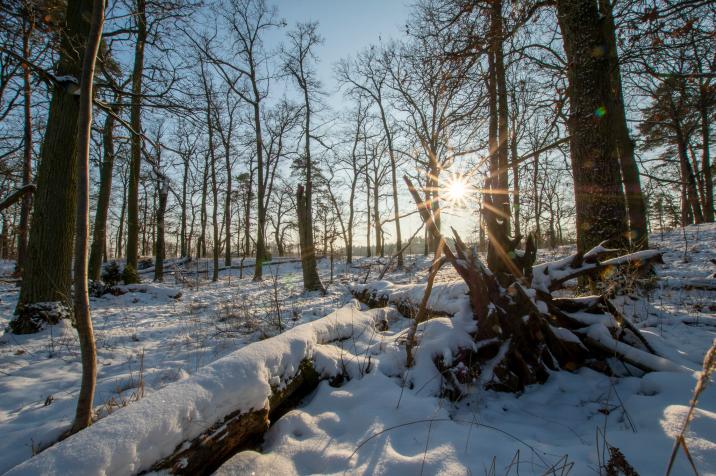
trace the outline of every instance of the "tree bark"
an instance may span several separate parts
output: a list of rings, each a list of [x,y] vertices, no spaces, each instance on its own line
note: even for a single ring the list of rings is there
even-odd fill
[[[24,130],[23,138],[24,142],[23,155],[22,180],[23,186],[28,185],[32,182],[32,160],[33,152],[31,94],[31,77],[29,64],[23,63]],[[27,252],[29,223],[32,206],[32,195],[26,194],[22,198],[20,220],[17,239],[17,258],[15,274],[22,277],[25,257]],[[23,45],[23,59],[30,60],[30,38],[34,29],[34,18],[23,19],[22,41]]]
[[[69,306],[71,299],[71,268],[76,209],[77,157],[77,123],[79,115],[79,103],[76,84],[64,85],[54,84],[37,174],[37,189],[26,257],[24,264],[24,275],[16,312],[20,313],[26,305],[41,302],[62,302]],[[60,56],[56,75],[79,78],[82,68],[82,57],[76,46],[85,44],[89,31],[89,19],[92,7],[92,0],[69,0],[67,4],[64,30],[60,40]]]
[[[570,113],[568,124],[570,132],[570,147],[575,189],[577,237],[577,249],[583,252],[605,240],[612,240],[615,245],[623,246],[627,244],[627,228],[626,205],[622,186],[619,160],[612,128],[606,115],[613,107],[609,61],[603,47],[607,44],[601,27],[602,21],[596,0],[557,0],[557,14],[568,62]]]
[[[165,215],[168,198],[169,188],[169,182],[166,177],[160,176],[157,180],[158,205],[156,215],[156,237],[155,264],[154,281],[163,282],[164,274],[164,261],[166,257],[165,230]]]
[[[603,17],[602,24],[608,52],[612,100],[611,118],[607,119],[614,129],[614,134],[625,192],[626,204],[629,219],[630,237],[632,248],[639,249],[645,249],[649,248],[645,203],[641,187],[639,171],[634,154],[634,144],[630,136],[625,111],[616,38],[616,29],[613,14],[613,7],[610,0],[599,0],[600,10]]]
[[[82,364],[82,378],[74,422],[70,431],[74,433],[90,425],[92,421],[93,403],[97,369],[96,360],[96,351],[89,305],[87,273],[89,218],[89,160],[93,97],[93,83],[96,58],[101,38],[104,19],[104,0],[94,0],[92,8],[91,25],[88,35],[84,54],[80,84],[80,96],[77,145],[78,157],[78,187],[74,255],[74,275],[75,279],[74,314],[79,338]]]
[[[256,136],[257,160],[258,181],[257,182],[257,200],[258,204],[257,215],[257,228],[256,251],[255,268],[253,281],[262,281],[263,262],[266,256],[265,235],[266,223],[266,212],[265,203],[266,185],[264,181],[264,165],[263,148],[260,115],[260,106],[258,89],[254,79],[252,83],[256,101],[253,105],[254,113],[254,125]]]
[[[705,198],[704,202],[704,220],[708,222],[714,222],[715,217],[714,208],[714,191],[710,153],[710,124],[711,120],[709,112],[708,101],[708,91],[709,85],[703,82],[700,84],[699,103],[700,127],[702,139],[702,173],[704,185]]]
[[[139,212],[138,199],[141,162],[141,137],[137,134],[142,132],[141,127],[141,108],[142,80],[144,65],[144,53],[147,36],[146,0],[136,0],[136,9],[134,16],[136,21],[137,35],[135,47],[134,64],[132,76],[132,97],[130,111],[130,123],[134,132],[131,136],[130,143],[130,171],[128,189],[128,205],[127,216],[128,220],[127,231],[127,265],[137,269],[139,238]]]
[[[115,155],[114,146],[114,118],[112,114],[107,114],[104,125],[103,136],[103,159],[100,172],[100,184],[93,230],[93,239],[90,254],[88,275],[91,280],[97,281],[101,278],[102,258],[106,241],[107,218],[111,194],[113,167]],[[113,113],[118,113],[120,107],[113,107]]]
[[[317,291],[326,292],[324,288],[317,271],[315,249],[313,242],[313,231],[310,218],[308,216],[309,211],[308,202],[308,198],[305,192],[303,185],[299,185],[297,191],[297,213],[302,266],[304,285],[304,290],[309,291]]]

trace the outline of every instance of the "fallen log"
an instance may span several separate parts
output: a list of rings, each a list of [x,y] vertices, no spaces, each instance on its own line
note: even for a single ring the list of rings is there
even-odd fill
[[[322,380],[359,377],[360,356],[352,354],[345,344],[364,335],[367,340],[387,321],[386,310],[359,311],[357,303],[353,302],[321,319],[295,327],[275,337],[251,344],[201,369],[190,378],[171,384],[124,408],[98,421],[88,428],[69,437],[10,470],[7,475],[54,474],[59,467],[76,474],[141,474],[153,471],[175,474],[209,474],[238,450],[256,446],[271,423],[293,407]]]
[[[181,443],[171,455],[153,465],[148,472],[163,471],[178,475],[210,475],[233,455],[240,451],[257,448],[260,444],[264,434],[274,422],[299,403],[302,399],[316,388],[321,380],[310,359],[306,359],[302,363],[297,373],[284,389],[273,388],[267,407],[247,412],[236,411],[228,415],[221,421],[217,422],[193,440]]]

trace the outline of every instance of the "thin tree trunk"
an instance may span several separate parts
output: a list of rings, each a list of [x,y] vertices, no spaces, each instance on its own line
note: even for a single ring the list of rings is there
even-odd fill
[[[211,170],[211,182],[213,201],[212,217],[213,231],[213,268],[212,281],[214,282],[218,281],[219,275],[219,255],[221,246],[220,245],[220,234],[218,220],[218,187],[216,170],[214,153],[212,151]],[[210,125],[209,140],[211,150],[213,151],[213,129]]]
[[[381,120],[387,141],[390,162],[391,174],[391,180],[394,214],[394,218],[396,229],[396,237],[397,261],[397,268],[402,269],[404,265],[404,259],[402,249],[402,243],[400,223],[400,218],[397,183],[397,165],[393,145],[392,134],[388,125],[386,115],[383,107],[381,98],[378,102]]]
[[[199,239],[197,245],[197,255],[199,258],[206,257],[207,252],[206,243],[206,235],[207,217],[208,219],[207,210],[208,180],[209,180],[209,166],[210,156],[206,154],[202,182],[202,190],[200,216],[200,225],[201,229]]]
[[[120,213],[118,230],[117,234],[116,245],[116,257],[121,259],[123,249],[124,227],[126,210],[127,198],[127,191],[126,187],[123,187],[122,202]]]
[[[703,82],[700,86],[699,106],[700,126],[702,141],[702,159],[701,163],[704,186],[705,197],[704,204],[704,220],[708,222],[713,222],[715,218],[714,205],[714,191],[711,162],[710,153],[710,118],[707,99],[707,91],[708,85]]]
[[[107,228],[106,224],[111,193],[113,168],[115,152],[114,151],[114,137],[113,133],[114,125],[114,118],[112,114],[107,114],[104,125],[103,136],[103,151],[104,155],[100,173],[100,184],[93,230],[93,239],[91,247],[89,262],[89,279],[96,281],[100,279],[102,263],[102,257],[106,241],[106,232]],[[116,113],[120,110],[116,106],[112,111]]]
[[[165,232],[165,215],[168,198],[169,188],[169,180],[165,177],[159,177],[157,182],[158,202],[156,217],[156,237],[155,266],[154,281],[162,282],[164,277],[164,261],[166,257]]]
[[[104,0],[94,0],[92,10],[91,25],[84,54],[80,84],[80,102],[79,107],[77,148],[78,154],[78,192],[76,212],[76,236],[74,250],[74,275],[75,279],[74,314],[79,338],[82,364],[82,381],[77,403],[75,418],[70,431],[74,433],[90,425],[92,421],[93,403],[97,369],[96,360],[96,350],[90,313],[87,280],[89,217],[89,162],[93,96],[93,81],[96,58],[100,43],[104,18]]]
[[[24,142],[22,176],[22,185],[26,186],[32,182],[32,158],[33,152],[31,94],[31,77],[29,64],[23,63],[24,130],[23,138]],[[18,232],[17,250],[18,252],[15,273],[22,278],[24,261],[27,252],[29,223],[32,206],[32,194],[25,194],[22,199],[20,221]],[[29,60],[30,54],[30,39],[34,26],[33,18],[23,19],[23,58]]]
[[[258,178],[257,183],[257,200],[258,204],[257,215],[257,231],[255,268],[253,281],[262,281],[263,263],[266,257],[265,240],[266,218],[265,200],[266,188],[266,184],[264,180],[264,165],[263,148],[260,115],[260,107],[258,90],[254,77],[253,86],[255,101],[253,105],[254,113],[254,126],[256,135],[257,163]]]
[[[182,200],[181,207],[180,230],[180,247],[181,251],[180,253],[181,257],[189,257],[189,247],[187,241],[187,193],[189,174],[189,159],[187,156],[184,163],[182,179]]]
[[[372,257],[371,246],[371,225],[370,186],[368,171],[366,165],[366,172],[365,170],[366,180],[366,198],[367,226],[367,250],[366,257]]]
[[[231,231],[232,214],[231,207],[232,184],[233,182],[231,160],[231,151],[230,142],[227,142],[225,149],[226,181],[227,179],[226,187],[224,209],[225,235],[224,243],[225,251],[225,266],[231,266],[232,253],[231,238],[232,240]],[[230,130],[227,134],[231,134]]]

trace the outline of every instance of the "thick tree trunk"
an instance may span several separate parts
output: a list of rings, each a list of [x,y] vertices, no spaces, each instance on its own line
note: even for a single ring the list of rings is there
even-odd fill
[[[607,111],[608,120],[614,129],[614,134],[625,192],[630,231],[630,238],[633,249],[645,249],[649,248],[646,215],[646,207],[641,187],[639,171],[634,154],[634,144],[630,136],[625,111],[616,38],[616,29],[613,16],[613,7],[610,0],[599,0],[600,10],[603,17],[602,24],[605,39],[607,43],[610,73],[612,100],[613,104],[612,111]]]
[[[299,198],[296,205],[303,208],[303,219],[298,221],[303,223],[303,232],[299,231],[303,238],[301,248],[301,255],[305,290],[319,290],[325,293],[325,289],[318,275],[314,239],[312,198],[313,186],[313,172],[311,151],[310,147],[311,131],[311,111],[309,95],[307,86],[303,89],[304,97],[305,119],[305,177],[306,181],[305,190],[301,187],[299,189],[299,195],[303,197],[303,202]]]
[[[137,269],[139,241],[139,211],[138,200],[141,163],[141,138],[138,134],[142,132],[141,125],[141,108],[142,80],[144,65],[144,52],[147,36],[146,0],[136,0],[136,8],[133,13],[136,22],[137,34],[135,47],[134,64],[132,75],[132,95],[130,111],[130,123],[134,133],[131,134],[130,149],[130,172],[128,188],[127,233],[127,265]]]
[[[93,82],[96,58],[101,38],[104,19],[104,0],[94,0],[92,9],[91,24],[84,53],[80,86],[80,97],[77,146],[78,156],[78,187],[74,255],[74,273],[75,281],[74,304],[74,313],[79,339],[82,364],[82,381],[77,403],[75,418],[70,431],[74,433],[90,425],[92,421],[93,403],[97,369],[95,344],[89,306],[87,271],[89,220],[89,163],[93,97]]]
[[[570,109],[568,125],[570,132],[570,147],[575,189],[577,240],[578,250],[583,252],[605,240],[613,240],[614,244],[622,246],[627,244],[627,231],[626,206],[621,180],[619,159],[608,112],[614,108],[611,92],[611,82],[608,57],[604,53],[604,46],[607,42],[601,28],[602,19],[595,0],[557,0],[557,13],[569,65],[568,70]]]
[[[77,122],[79,115],[79,102],[76,84],[63,85],[57,84],[53,87],[46,128],[40,153],[40,160],[37,176],[37,189],[25,263],[23,279],[17,310],[21,314],[26,305],[42,302],[62,302],[69,306],[71,299],[71,269],[76,207],[77,159]],[[92,0],[69,0],[66,8],[64,33],[60,41],[60,57],[56,75],[79,78],[82,68],[82,58],[76,45],[84,45],[89,31],[89,22],[92,6]],[[20,325],[13,330],[34,331],[37,327]],[[22,315],[17,319],[26,322]]]
[[[93,230],[93,239],[90,254],[88,275],[91,280],[98,281],[101,276],[102,261],[106,240],[106,224],[111,194],[113,166],[114,162],[114,137],[113,133],[114,125],[114,116],[108,113],[104,124],[103,137],[103,159],[100,172],[100,184]],[[113,108],[114,113],[118,112],[119,108]]]

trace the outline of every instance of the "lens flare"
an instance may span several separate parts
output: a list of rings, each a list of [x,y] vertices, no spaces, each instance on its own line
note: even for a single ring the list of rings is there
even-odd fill
[[[452,177],[447,181],[445,189],[445,199],[450,202],[457,205],[464,205],[468,196],[470,191],[470,187],[464,176],[457,175]]]

